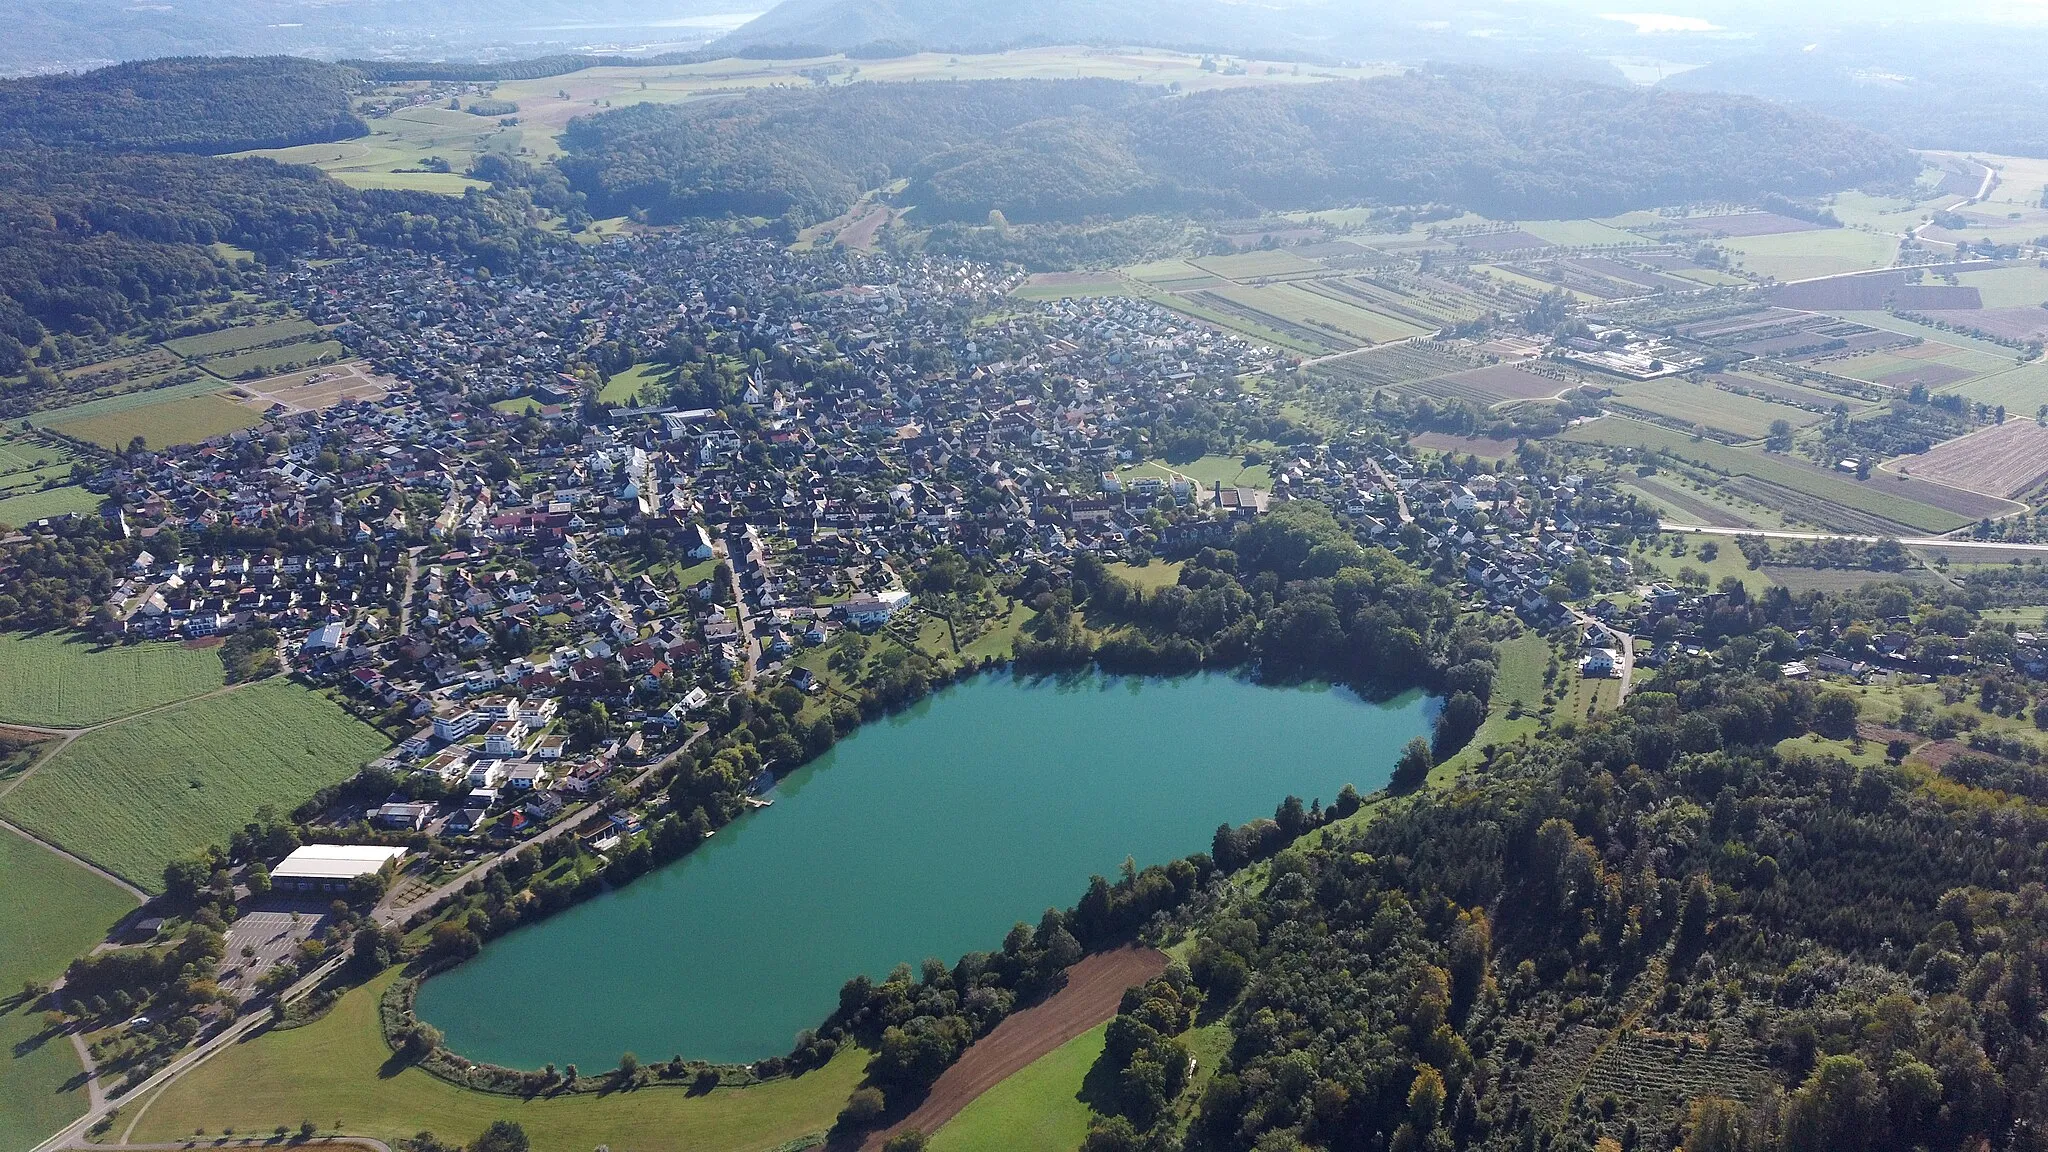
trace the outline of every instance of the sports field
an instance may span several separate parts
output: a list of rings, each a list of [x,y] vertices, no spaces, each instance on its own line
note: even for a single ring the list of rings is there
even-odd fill
[[[222,843],[266,804],[287,811],[320,788],[344,780],[387,747],[385,739],[322,696],[285,679],[273,679],[88,733],[49,759],[0,800],[0,814],[150,891],[161,891],[163,866],[211,844]]]
[[[541,1152],[582,1152],[603,1145],[617,1152],[670,1152],[677,1149],[715,1149],[719,1152],[766,1152],[828,1129],[865,1070],[868,1054],[850,1045],[825,1067],[797,1078],[694,1096],[681,1086],[645,1088],[629,1092],[526,1099],[463,1090],[416,1069],[395,1067],[377,1025],[378,998],[397,974],[395,970],[343,996],[332,1012],[311,1025],[238,1043],[157,1095],[140,1118],[133,1139],[152,1142],[187,1139],[197,1130],[267,1133],[280,1123],[295,1128],[303,1120],[389,1141],[429,1129],[452,1143],[469,1141],[496,1119],[516,1120]]]
[[[43,727],[78,728],[198,696],[224,685],[223,666],[216,650],[189,649],[177,643],[101,646],[67,633],[49,632],[36,634],[0,633],[0,721]]]
[[[1087,1135],[1090,1109],[1079,1097],[1087,1073],[1104,1051],[1107,1024],[1091,1029],[995,1085],[930,1137],[929,1152],[1073,1152]]]

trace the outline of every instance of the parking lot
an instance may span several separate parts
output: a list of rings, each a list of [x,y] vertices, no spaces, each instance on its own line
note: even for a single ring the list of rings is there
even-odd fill
[[[222,962],[221,984],[244,1000],[256,994],[257,983],[265,972],[291,957],[302,941],[323,931],[329,917],[324,912],[315,910],[300,912],[274,910],[248,913],[231,925],[227,935],[227,953]]]

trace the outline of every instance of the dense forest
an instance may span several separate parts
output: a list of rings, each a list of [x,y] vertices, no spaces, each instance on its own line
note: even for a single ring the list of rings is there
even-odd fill
[[[80,74],[65,74],[0,81],[0,140],[64,147],[215,154],[347,139],[367,133],[366,123],[354,113],[351,94],[363,77],[336,65],[291,57],[239,58],[190,57],[131,62]]]
[[[1236,213],[1323,207],[1366,200],[1451,203],[1503,217],[1583,214],[1699,199],[1751,199],[1911,178],[1917,170],[1910,155],[1874,135],[1805,113],[1741,98],[1623,89],[1477,71],[1310,85],[1255,87],[1172,98],[1159,89],[1102,80],[846,86],[689,106],[636,106],[577,120],[566,135],[565,172],[601,213],[642,210],[659,221],[729,211],[813,221],[843,212],[862,191],[909,178],[902,200],[931,220],[982,220],[994,209],[1015,221],[1070,220],[1098,214],[1215,210]]]
[[[1784,1150],[2040,1148],[2045,1129],[2044,920],[2043,814],[2028,802],[1914,769],[1779,754],[1775,742],[1828,723],[1831,693],[1705,663],[1672,669],[1619,713],[1500,754],[1454,789],[1279,854],[1260,881],[1200,919],[1189,964],[1127,999],[1096,1075],[1098,1120],[1090,1151],[1178,1147],[1268,1151],[1426,1148]],[[1185,1121],[1169,1106],[1185,1076],[1188,1026],[1219,1017],[1231,1025],[1232,1048]]]

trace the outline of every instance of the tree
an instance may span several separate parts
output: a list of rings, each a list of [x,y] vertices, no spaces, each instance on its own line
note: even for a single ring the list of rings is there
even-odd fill
[[[1823,1058],[1801,1087],[1787,1099],[1782,1118],[1785,1152],[1854,1152],[1873,1147],[1884,1131],[1884,1094],[1877,1080],[1861,1059],[1852,1055],[1834,1055]]]
[[[870,1126],[886,1112],[886,1102],[881,1092],[874,1087],[861,1087],[853,1092],[839,1114],[838,1122],[841,1127],[851,1130],[863,1129]]]
[[[468,1152],[529,1152],[530,1144],[528,1137],[519,1123],[502,1119],[493,1122],[468,1148]]]
[[[883,1152],[924,1152],[928,1144],[928,1137],[923,1133],[915,1129],[907,1129],[892,1136],[883,1144]]]
[[[1424,783],[1434,763],[1429,743],[1421,737],[1416,737],[1407,744],[1398,760],[1390,780],[1391,790],[1398,792],[1411,791]]]
[[[1837,739],[1847,739],[1855,734],[1858,715],[1858,709],[1855,697],[1842,692],[1828,692],[1822,694],[1815,705],[1814,729],[1822,734]]]
[[[1450,697],[1439,716],[1434,731],[1433,759],[1440,760],[1462,748],[1474,736],[1485,719],[1486,706],[1472,693],[1460,691]]]
[[[1749,1145],[1749,1120],[1741,1105],[1727,1098],[1715,1096],[1702,1096],[1691,1103],[1686,1133],[1682,1146],[1683,1152],[1743,1152]]]
[[[1441,1075],[1433,1066],[1423,1065],[1418,1070],[1407,1097],[1408,1119],[1419,1133],[1426,1134],[1434,1129],[1440,1120],[1446,1097],[1446,1088]]]

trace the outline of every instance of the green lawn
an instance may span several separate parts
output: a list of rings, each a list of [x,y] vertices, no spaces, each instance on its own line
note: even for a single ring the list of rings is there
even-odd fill
[[[996,1084],[930,1137],[929,1152],[1072,1152],[1087,1134],[1089,1107],[1077,1097],[1089,1070],[1104,1050],[1107,1023],[1080,1035]]]
[[[0,1015],[0,1148],[23,1152],[85,1113],[88,1101],[80,1065],[68,1038],[44,1032],[38,1009],[24,1005]]]
[[[295,1127],[303,1120],[389,1141],[429,1129],[451,1142],[469,1141],[497,1118],[520,1122],[538,1152],[584,1152],[603,1144],[617,1152],[693,1149],[721,1152],[766,1152],[828,1128],[866,1068],[867,1053],[850,1046],[824,1068],[797,1078],[744,1089],[720,1089],[698,1097],[679,1087],[646,1088],[629,1093],[525,1099],[466,1091],[414,1069],[393,1070],[377,1024],[377,1001],[395,971],[345,995],[329,1014],[314,1024],[235,1045],[160,1093],[142,1117],[134,1138],[152,1142],[187,1138],[197,1130],[266,1133],[280,1123]]]
[[[11,995],[27,980],[47,981],[61,974],[70,960],[88,949],[135,904],[119,888],[10,832],[0,831],[0,995]],[[45,1036],[34,1004],[0,1014],[0,1149],[26,1149],[84,1112],[87,1099],[81,1085],[73,1082],[82,1072],[70,1044],[60,1036]]]
[[[1542,678],[1552,653],[1551,645],[1543,635],[1531,631],[1495,646],[1500,661],[1486,719],[1472,741],[1438,768],[1442,780],[1478,763],[1486,744],[1505,745],[1539,730],[1544,691]],[[1519,715],[1510,718],[1509,713],[1519,703]]]
[[[1219,482],[1229,485],[1267,489],[1271,487],[1270,469],[1264,464],[1247,467],[1239,456],[1206,455],[1195,460],[1178,463],[1150,461],[1119,470],[1127,480],[1153,476],[1169,480],[1176,474],[1186,477],[1209,489]]]
[[[598,397],[601,403],[630,407],[635,406],[640,390],[650,383],[659,385],[674,370],[672,366],[664,363],[642,363],[634,366],[614,376],[605,384]]]
[[[1108,565],[1108,570],[1118,577],[1146,591],[1152,591],[1176,585],[1185,563],[1176,561],[1170,562],[1155,559],[1142,567],[1120,562]]]
[[[83,727],[201,695],[224,685],[223,667],[217,651],[190,649],[175,643],[154,643],[125,646],[97,646],[68,633],[49,632],[37,634],[0,633],[0,721],[46,727]]]
[[[43,764],[0,801],[0,813],[149,891],[161,891],[163,866],[210,844],[222,843],[266,804],[287,811],[322,787],[345,779],[388,746],[384,738],[325,698],[288,680],[277,679],[116,725],[84,736]]]
[[[44,518],[95,511],[104,498],[78,485],[66,485],[58,488],[34,490],[0,500],[0,523],[18,527]]]

